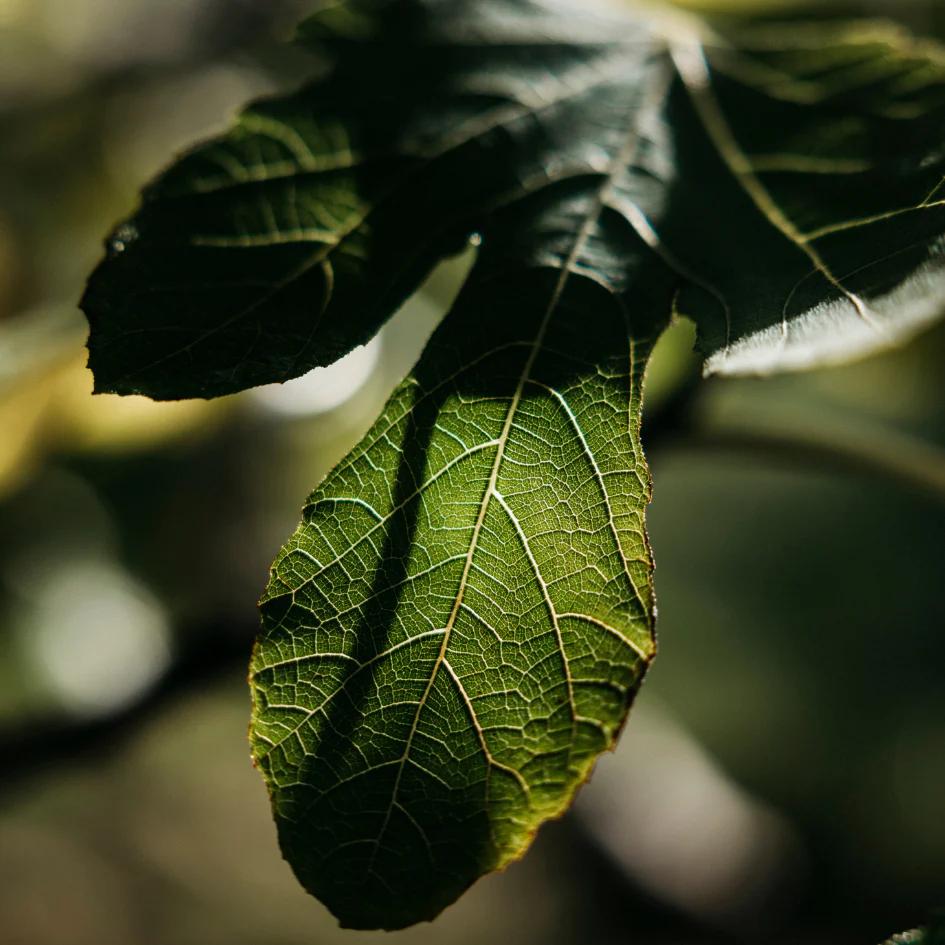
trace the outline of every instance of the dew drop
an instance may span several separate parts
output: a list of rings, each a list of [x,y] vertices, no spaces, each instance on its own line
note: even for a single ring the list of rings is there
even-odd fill
[[[131,242],[138,238],[138,230],[131,224],[124,224],[117,229],[109,241],[108,246],[109,252],[116,255],[125,251]]]

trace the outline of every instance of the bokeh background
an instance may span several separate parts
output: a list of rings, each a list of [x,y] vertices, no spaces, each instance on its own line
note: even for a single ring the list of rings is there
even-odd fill
[[[212,402],[165,404],[90,394],[77,299],[109,226],[134,207],[138,188],[186,143],[221,126],[242,101],[298,82],[315,64],[283,43],[308,0],[0,0],[0,941],[7,945],[325,945],[337,943],[625,943],[691,945],[720,942],[872,945],[945,903],[945,330],[932,331],[902,350],[853,366],[766,381],[712,381],[692,390],[691,330],[680,324],[665,340],[648,382],[656,498],[649,518],[658,565],[661,653],[618,751],[604,760],[571,816],[544,829],[529,857],[500,876],[485,879],[435,923],[387,937],[339,931],[325,910],[300,890],[279,855],[263,786],[248,761],[246,665],[267,568],[311,488],[362,434],[444,310],[470,259],[448,261],[370,346],[300,381]],[[945,12],[937,2],[881,0],[856,7],[906,20],[924,32],[943,32]],[[771,12],[775,3],[731,0],[712,5]]]

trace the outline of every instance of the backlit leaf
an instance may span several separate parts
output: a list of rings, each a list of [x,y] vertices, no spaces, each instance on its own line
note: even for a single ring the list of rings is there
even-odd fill
[[[326,4],[300,34],[337,63],[327,76],[291,96],[251,106],[230,132],[187,155],[147,190],[141,210],[117,231],[84,299],[97,389],[159,397],[212,396],[303,373],[365,342],[438,261],[478,231],[484,248],[456,304],[367,437],[311,496],[301,525],[280,554],[262,604],[264,626],[252,665],[254,756],[269,786],[283,850],[302,882],[348,926],[398,928],[434,916],[479,876],[520,857],[540,823],[564,811],[601,751],[612,745],[654,652],[652,567],[643,521],[651,487],[638,436],[643,372],[652,345],[676,312],[692,316],[709,371],[732,373],[793,369],[869,353],[902,340],[940,315],[945,297],[945,55],[885,24],[707,24],[600,0],[345,0]]]

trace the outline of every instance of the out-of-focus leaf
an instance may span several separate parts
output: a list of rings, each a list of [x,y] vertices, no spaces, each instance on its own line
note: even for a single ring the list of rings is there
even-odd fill
[[[884,945],[945,945],[945,916],[939,915],[926,927],[897,935],[887,941]]]
[[[5,320],[0,320],[0,395],[6,394],[8,390],[21,383],[28,374],[46,368],[69,357],[81,344],[81,319],[73,306],[60,305],[30,310]]]

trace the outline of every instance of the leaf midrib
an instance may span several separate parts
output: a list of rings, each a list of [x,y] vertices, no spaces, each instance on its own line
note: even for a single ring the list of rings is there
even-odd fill
[[[398,766],[388,808],[374,844],[367,871],[372,874],[376,857],[398,800],[401,781],[422,714],[441,667],[445,664],[452,631],[462,607],[481,533],[491,501],[496,495],[498,478],[516,413],[553,317],[556,312],[571,275],[603,210],[618,173],[630,163],[638,146],[640,134],[637,124],[632,122],[624,144],[613,160],[564,264],[533,341],[508,408],[499,440],[496,454],[474,527],[455,599],[428,682],[418,703]],[[555,610],[551,605],[551,612],[566,679],[572,728],[572,735],[568,743],[568,760],[569,768],[575,739],[575,728],[578,718],[570,668]],[[618,553],[623,553],[618,541]],[[536,573],[536,579],[541,580],[541,575]],[[547,599],[546,586],[543,591]]]

